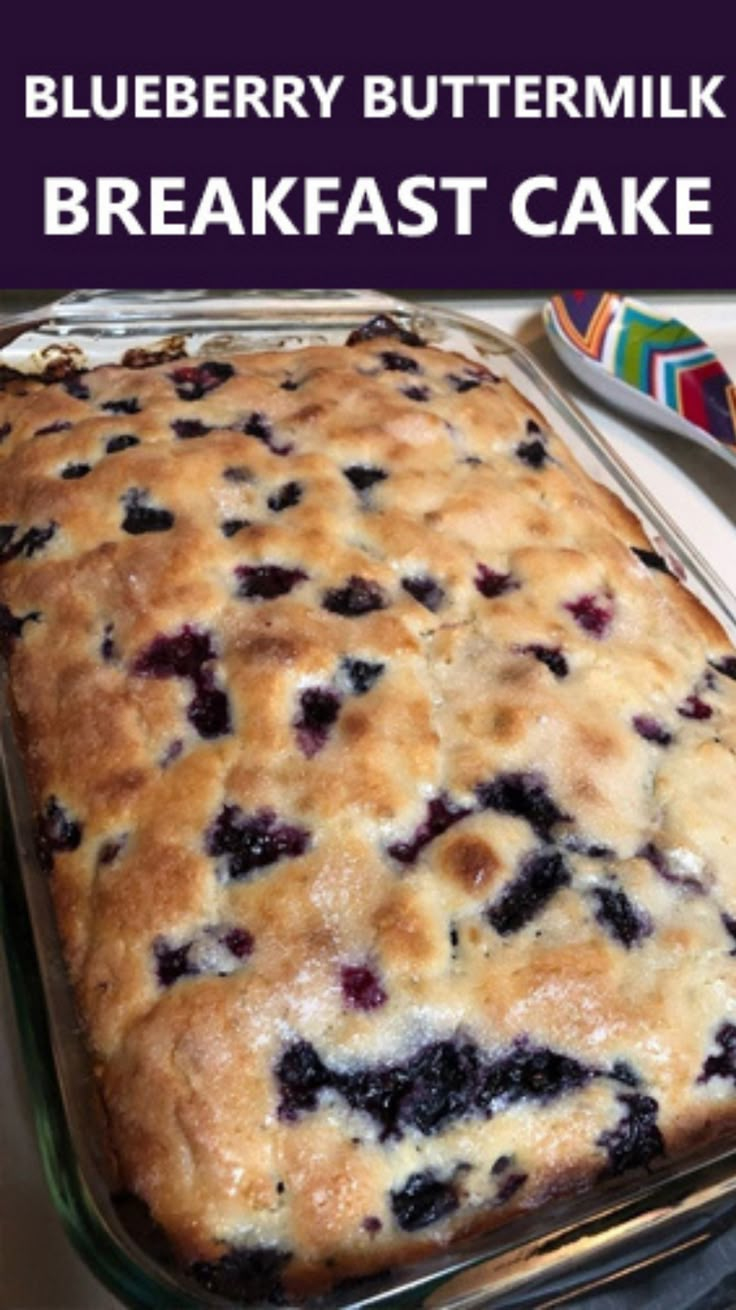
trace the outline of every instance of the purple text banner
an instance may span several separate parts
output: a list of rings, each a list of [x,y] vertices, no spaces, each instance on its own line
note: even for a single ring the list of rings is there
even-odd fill
[[[641,6],[632,16],[570,6],[517,6],[511,16],[491,4],[445,8],[441,23],[423,6],[232,5],[200,10],[194,18],[168,5],[115,9],[100,2],[42,14],[35,6],[15,17],[13,35],[0,46],[0,111],[5,143],[5,183],[0,211],[0,286],[372,286],[455,288],[626,286],[722,289],[736,286],[733,140],[736,127],[736,55],[712,8],[700,26],[677,29],[671,7]]]

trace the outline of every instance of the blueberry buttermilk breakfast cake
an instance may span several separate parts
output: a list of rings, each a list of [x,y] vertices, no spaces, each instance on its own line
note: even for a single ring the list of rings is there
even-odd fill
[[[717,623],[679,582],[619,501],[587,476],[511,384],[378,318],[340,345],[104,367],[51,380],[7,378],[0,404],[0,618],[15,718],[38,816],[39,843],[125,1186],[145,1202],[202,1284],[230,1295],[290,1294],[387,1267],[497,1223],[558,1193],[652,1163],[725,1126],[736,1102],[736,655]]]

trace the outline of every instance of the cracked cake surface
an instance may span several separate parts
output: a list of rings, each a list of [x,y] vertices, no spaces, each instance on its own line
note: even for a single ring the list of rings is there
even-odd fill
[[[656,1162],[732,1123],[736,1094],[736,656],[723,631],[674,575],[625,506],[583,472],[567,448],[512,386],[483,367],[378,319],[344,344],[99,368],[48,383],[11,377],[0,396],[0,640],[8,657],[12,706],[37,814],[40,865],[50,879],[63,945],[97,1071],[122,1178],[170,1234],[189,1269],[206,1287],[234,1295],[320,1287],[406,1261],[577,1187]]]

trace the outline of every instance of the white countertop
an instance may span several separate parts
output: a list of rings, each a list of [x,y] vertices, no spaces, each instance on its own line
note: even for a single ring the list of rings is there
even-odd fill
[[[101,1288],[69,1245],[45,1187],[30,1114],[27,1086],[18,1047],[5,970],[0,966],[0,1123],[0,1310],[119,1310],[119,1303]],[[603,410],[563,371],[544,340],[536,302],[533,297],[469,296],[450,303],[468,313],[474,313],[520,339],[533,350],[543,365],[579,401],[640,477],[672,515],[736,595],[736,471],[716,456],[678,438],[639,429]],[[650,300],[682,317],[707,338],[736,378],[736,297],[713,298],[649,296]]]

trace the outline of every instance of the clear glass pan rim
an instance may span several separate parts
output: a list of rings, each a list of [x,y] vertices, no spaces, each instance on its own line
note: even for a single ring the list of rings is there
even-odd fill
[[[537,403],[551,408],[577,456],[582,446],[602,481],[614,486],[637,514],[660,550],[662,542],[687,573],[688,582],[733,637],[736,633],[736,601],[675,524],[581,412],[554,385],[522,346],[486,324],[447,309],[413,305],[373,292],[263,292],[195,293],[80,292],[44,310],[0,320],[0,363],[16,358],[29,329],[49,343],[80,339],[85,350],[96,341],[115,354],[139,340],[174,333],[188,335],[192,343],[228,332],[242,337],[233,348],[259,348],[281,333],[307,341],[326,334],[344,333],[377,312],[386,312],[451,348],[503,358]],[[100,1279],[134,1310],[202,1310],[228,1304],[179,1282],[139,1251],[118,1225],[94,1151],[82,1130],[92,1083],[63,965],[47,890],[33,853],[30,806],[13,733],[4,685],[0,683],[3,769],[16,849],[3,861],[3,920],[18,1020],[23,1039],[35,1113],[49,1185],[72,1240]],[[645,1238],[659,1242],[664,1255],[683,1226],[697,1224],[712,1205],[736,1197],[736,1150],[722,1141],[697,1157],[677,1162],[646,1180],[636,1179],[614,1192],[585,1193],[562,1201],[414,1267],[381,1289],[336,1294],[321,1304],[345,1310],[378,1305],[452,1307],[496,1304],[501,1296],[507,1305],[552,1276],[580,1289],[586,1284],[582,1266],[614,1259]],[[22,931],[22,915],[28,915],[32,934]]]

